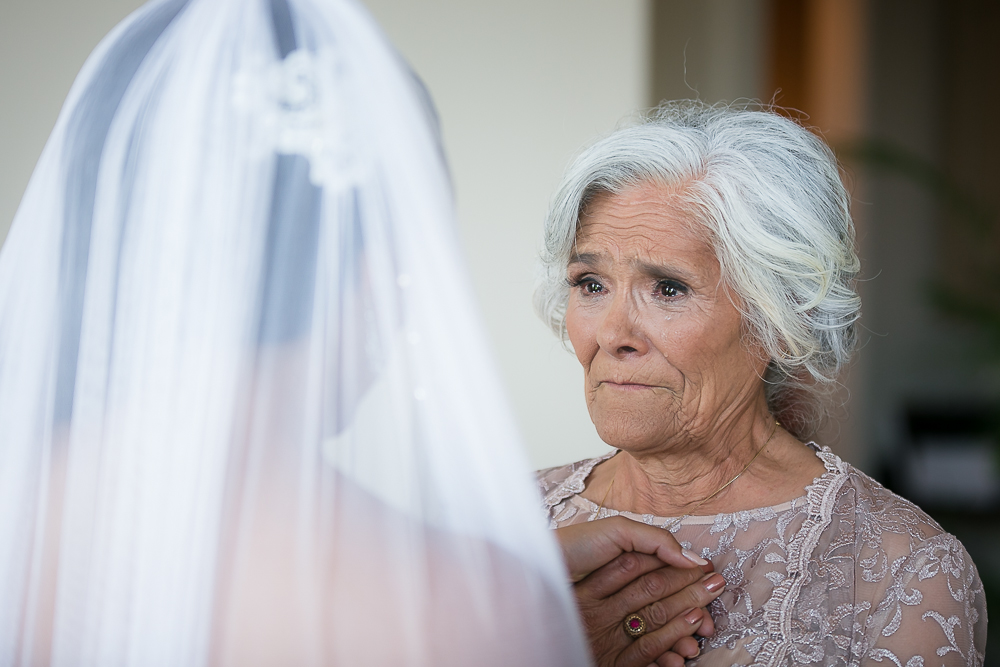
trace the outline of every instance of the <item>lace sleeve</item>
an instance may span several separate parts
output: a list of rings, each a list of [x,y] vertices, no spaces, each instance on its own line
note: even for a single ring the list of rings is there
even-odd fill
[[[959,541],[949,534],[941,533],[921,542],[909,555],[898,558],[890,564],[891,581],[883,599],[870,618],[866,630],[869,648],[862,657],[861,665],[896,665],[901,667],[978,666],[984,663],[987,618],[983,586],[973,562]]]

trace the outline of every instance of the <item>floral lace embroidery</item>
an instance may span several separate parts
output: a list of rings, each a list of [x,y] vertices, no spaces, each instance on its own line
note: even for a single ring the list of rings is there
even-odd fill
[[[548,510],[573,495],[581,494],[585,487],[585,480],[591,473],[596,465],[611,458],[615,452],[603,456],[582,461],[565,466],[541,471],[539,475],[539,482],[542,486],[543,493],[547,492],[549,487],[544,486],[544,475],[553,471],[561,471],[568,468],[570,472],[553,490],[545,495],[543,505]]]
[[[671,529],[681,544],[712,560],[727,580],[726,592],[709,606],[718,627],[714,637],[702,641],[704,653],[688,665],[894,665],[912,667],[939,665],[981,665],[984,658],[986,615],[983,589],[974,565],[960,543],[915,506],[888,491],[825,449],[817,451],[827,471],[806,489],[805,495],[784,505],[708,517],[691,517]],[[538,473],[552,527],[596,519],[597,505],[579,496],[591,471],[610,455]],[[671,518],[621,513],[651,525],[674,524]],[[604,507],[600,518],[620,514]]]

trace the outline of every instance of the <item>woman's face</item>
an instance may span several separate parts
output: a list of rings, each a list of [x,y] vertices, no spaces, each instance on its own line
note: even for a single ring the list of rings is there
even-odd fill
[[[585,373],[585,389],[589,412],[601,437],[609,444],[635,453],[652,451],[681,434],[694,438],[709,437],[737,410],[763,402],[765,358],[760,348],[748,347],[741,315],[721,279],[720,266],[706,231],[677,208],[668,190],[656,185],[641,185],[619,194],[599,196],[589,205],[578,230],[576,251],[566,270],[571,287],[566,322],[569,337]]]

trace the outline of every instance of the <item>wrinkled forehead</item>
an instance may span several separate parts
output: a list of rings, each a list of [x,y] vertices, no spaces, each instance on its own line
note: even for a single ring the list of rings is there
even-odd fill
[[[614,193],[605,191],[596,193],[591,197],[582,211],[577,226],[573,256],[598,253],[613,253],[631,257],[686,256],[699,261],[715,260],[715,246],[711,232],[687,199],[682,189],[651,183],[642,183]]]

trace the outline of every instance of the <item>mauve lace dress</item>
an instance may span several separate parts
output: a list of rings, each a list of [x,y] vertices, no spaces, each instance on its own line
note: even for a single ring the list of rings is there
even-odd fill
[[[897,496],[829,451],[811,445],[827,470],[808,487],[804,496],[780,505],[713,516],[690,516],[671,529],[680,544],[710,560],[727,581],[726,591],[709,606],[717,628],[715,636],[702,641],[702,655],[686,664],[700,666],[771,665],[896,665],[902,667],[981,665],[984,659],[987,618],[983,586],[973,562],[960,542],[913,504]],[[580,495],[591,470],[610,455],[538,472],[538,478],[552,529],[619,514],[655,526],[670,525],[676,519],[602,509]]]

